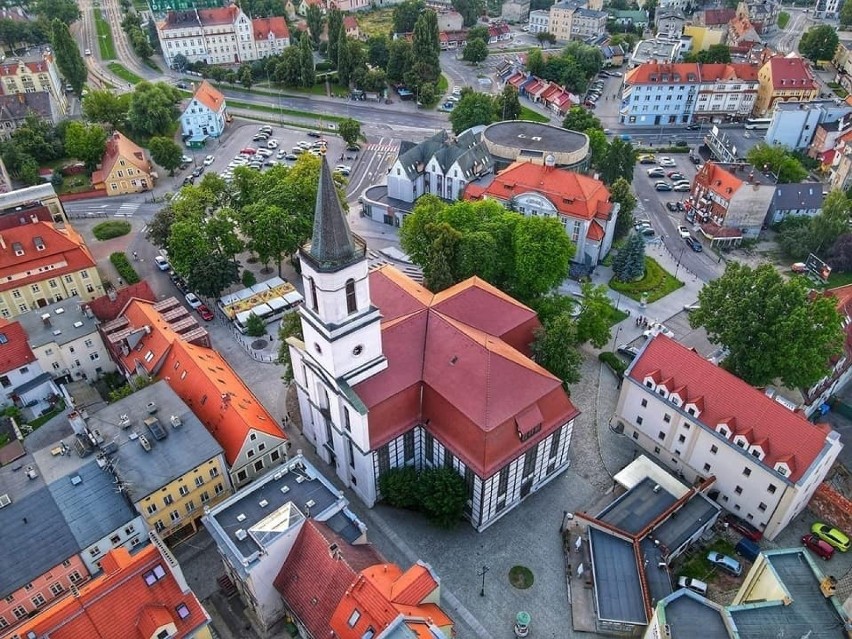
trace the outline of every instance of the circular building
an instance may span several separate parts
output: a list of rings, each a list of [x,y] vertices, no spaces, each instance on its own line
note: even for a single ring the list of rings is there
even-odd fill
[[[520,120],[499,122],[487,126],[482,133],[482,140],[493,158],[498,170],[518,161],[544,165],[547,158],[551,155],[556,166],[578,171],[587,171],[590,156],[589,139],[586,134],[546,124]]]

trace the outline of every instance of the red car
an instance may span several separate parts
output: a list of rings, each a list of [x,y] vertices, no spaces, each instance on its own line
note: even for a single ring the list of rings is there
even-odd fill
[[[214,315],[209,308],[202,304],[196,309],[202,319],[206,321],[210,321],[214,319]]]
[[[762,532],[751,524],[742,519],[731,514],[729,514],[724,517],[724,522],[731,528],[735,530],[748,539],[755,542],[759,542],[762,538]]]
[[[251,147],[245,147],[247,148],[243,148],[240,152],[240,154],[243,154],[251,156],[255,154],[257,150]]]
[[[816,554],[826,560],[831,559],[835,551],[833,547],[826,542],[818,538],[812,534],[806,534],[801,539],[802,544]]]

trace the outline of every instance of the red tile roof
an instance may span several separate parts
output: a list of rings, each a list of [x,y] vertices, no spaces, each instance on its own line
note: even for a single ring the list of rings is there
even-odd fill
[[[6,340],[0,340],[0,373],[4,373],[24,366],[32,362],[36,359],[28,344],[28,335],[19,322],[0,320],[0,335],[4,336]]]
[[[284,17],[272,17],[270,18],[258,18],[252,19],[252,25],[256,40],[264,40],[268,38],[271,33],[275,39],[286,39],[290,36],[288,27]]]
[[[560,214],[582,220],[592,220],[598,212],[611,213],[612,205],[609,201],[609,192],[605,185],[600,181],[573,171],[557,169],[527,162],[520,162],[512,165],[495,177],[484,189],[474,183],[465,188],[465,199],[472,200],[488,197],[502,201],[506,201],[524,193],[534,192],[547,198],[556,208]]]
[[[214,113],[218,113],[225,103],[225,99],[222,93],[215,88],[206,79],[201,82],[193,96],[193,100],[196,100]]]
[[[345,15],[343,22],[344,27],[347,32],[355,30],[359,28],[358,22],[356,17],[352,15]]]
[[[600,242],[605,236],[604,230],[601,226],[597,221],[593,221],[590,225],[586,235],[588,240]]]
[[[727,25],[736,15],[736,9],[708,9],[704,11],[704,26],[714,26]]]
[[[68,226],[61,230],[56,228],[53,223],[40,221],[39,222],[6,229],[0,233],[0,291],[6,291],[85,269],[94,268],[96,264],[82,238],[72,227]],[[38,250],[36,246],[36,238],[41,238],[44,249]],[[23,255],[15,254],[22,251]]]
[[[707,162],[696,175],[694,183],[706,188],[714,193],[724,200],[730,200],[743,185],[743,181],[733,174],[725,169],[712,162]]]
[[[156,296],[145,279],[137,283],[114,291],[114,299],[108,294],[95,299],[88,303],[87,305],[98,320],[102,322],[108,322],[116,318],[129,301],[134,298],[154,302],[156,301]]]
[[[290,552],[274,582],[274,586],[292,611],[314,638],[333,636],[330,621],[335,610],[346,592],[355,582],[358,572],[372,565],[385,563],[385,560],[371,544],[351,545],[340,537],[325,524],[308,519],[303,525]],[[332,543],[337,545],[335,556],[331,549]]]
[[[166,624],[173,624],[177,634],[168,635],[177,639],[193,636],[209,623],[209,617],[193,592],[176,578],[168,562],[154,545],[150,545],[131,556],[124,547],[110,551],[103,559],[104,573],[78,588],[79,596],[68,595],[42,610],[38,614],[14,629],[19,636],[26,637],[31,631],[35,636],[53,639],[127,639],[139,637],[150,638]],[[161,571],[163,576],[149,586],[143,576],[153,570]],[[176,608],[183,605],[189,614],[183,619]]]
[[[798,89],[816,89],[816,83],[811,73],[807,63],[801,58],[795,57],[783,57],[777,56],[772,58],[766,63],[770,67],[773,89],[777,90]]]
[[[370,288],[373,301],[383,314],[382,341],[389,368],[356,385],[354,390],[369,409],[371,417],[371,449],[377,448],[417,423],[429,423],[429,429],[461,459],[482,477],[488,477],[507,461],[522,454],[578,414],[562,388],[561,381],[523,354],[539,322],[532,311],[487,283],[474,277],[434,296],[395,269],[385,266],[370,273]],[[525,442],[519,442],[517,417],[535,405],[542,414],[541,432]]]
[[[633,363],[627,376],[641,386],[648,375],[665,382],[670,390],[680,388],[686,404],[699,398],[704,402],[697,420],[709,430],[715,431],[718,424],[731,420],[732,437],[743,433],[753,444],[764,439],[761,445],[766,453],[763,463],[772,469],[777,462],[786,461],[790,467],[792,481],[798,481],[816,460],[823,449],[827,435],[831,430],[828,426],[811,424],[803,415],[790,410],[740,379],[670,338],[659,334],[651,340]]]

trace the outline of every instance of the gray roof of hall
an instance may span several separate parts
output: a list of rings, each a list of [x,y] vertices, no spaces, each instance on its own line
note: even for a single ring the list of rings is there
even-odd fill
[[[398,158],[409,179],[414,180],[422,171],[417,168],[427,163],[434,157],[444,173],[457,161],[468,179],[472,173],[475,164],[483,164],[486,168],[493,165],[493,160],[487,150],[481,142],[481,132],[468,130],[455,137],[451,136],[446,130],[442,130],[431,137],[404,152],[401,152]]]
[[[80,310],[81,300],[78,295],[70,298],[56,302],[45,307],[34,309],[17,317],[28,336],[28,342],[32,348],[55,342],[61,346],[90,334],[97,332],[97,321]],[[49,323],[44,322],[43,316],[49,315]]]
[[[670,629],[672,639],[728,639],[730,635],[724,620],[722,610],[701,596],[686,589],[680,589],[672,594],[664,603],[665,617],[666,623]]]
[[[651,478],[645,478],[634,487],[610,504],[598,515],[599,519],[632,535],[639,533],[661,515],[677,501],[676,497],[662,488],[655,492],[656,483]]]
[[[597,611],[599,619],[646,625],[648,621],[644,605],[642,590],[633,545],[609,532],[590,527],[589,535],[594,573],[595,594],[597,599]]]
[[[821,209],[824,199],[823,186],[819,183],[790,183],[786,184],[776,184],[771,206],[775,210]]]
[[[673,550],[678,548],[694,535],[696,531],[705,526],[707,522],[719,515],[721,507],[702,493],[695,493],[685,503],[681,504],[680,508],[652,531],[651,536],[659,541],[669,549]]]

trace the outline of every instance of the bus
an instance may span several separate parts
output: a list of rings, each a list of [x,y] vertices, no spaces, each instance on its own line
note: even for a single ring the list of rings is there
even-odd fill
[[[772,120],[771,118],[750,118],[745,120],[745,129],[750,130],[766,130],[770,127]]]

